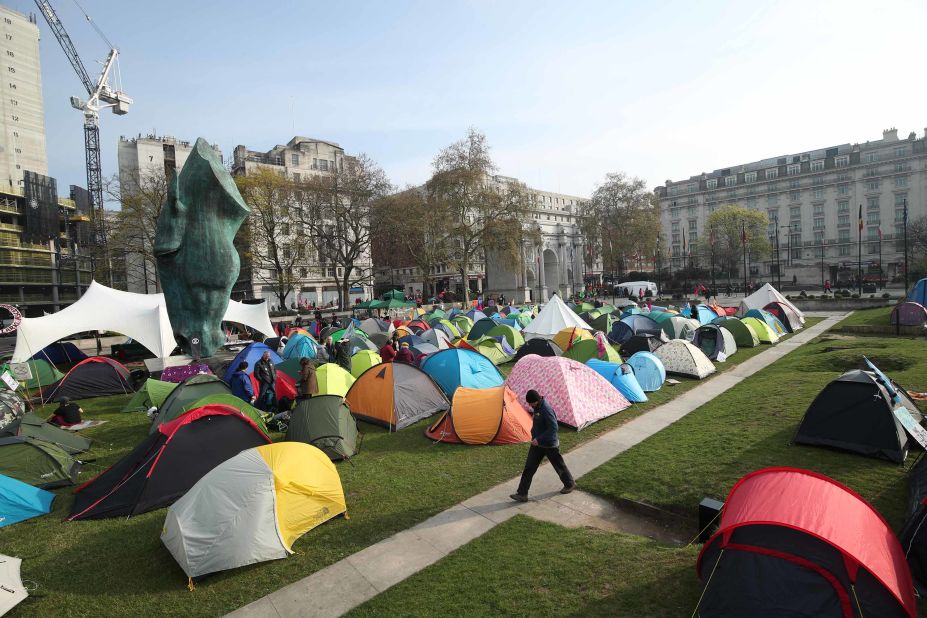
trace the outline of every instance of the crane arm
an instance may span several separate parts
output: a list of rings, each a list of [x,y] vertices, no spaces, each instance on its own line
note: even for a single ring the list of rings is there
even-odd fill
[[[79,56],[74,45],[60,20],[54,10],[46,0],[34,0],[37,6],[43,15],[85,88],[89,96],[93,95],[97,87],[96,82],[90,77]]]

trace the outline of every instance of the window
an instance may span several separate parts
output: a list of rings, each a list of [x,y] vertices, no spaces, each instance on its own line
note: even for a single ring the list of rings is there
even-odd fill
[[[744,174],[744,182],[747,183],[751,183],[756,181],[757,174],[754,170],[754,172],[748,172]]]
[[[291,165],[296,166],[300,165],[299,164],[300,159],[299,154],[291,154]]]
[[[691,206],[687,208],[687,213],[690,217],[692,216],[696,216],[698,211],[697,206]]]
[[[838,213],[849,213],[849,202],[845,200],[840,200],[842,201],[838,201],[837,206]]]
[[[779,203],[779,195],[772,195],[768,196],[767,201],[768,205],[778,205]]]
[[[823,214],[820,217],[816,216],[813,221],[813,230],[823,230],[825,226]]]
[[[674,233],[673,235],[672,233],[672,242],[675,243],[679,243],[680,239],[680,235],[678,233]]]
[[[816,257],[822,257],[822,253],[824,249],[824,231],[815,231],[814,234],[814,243],[818,246],[815,251]],[[823,230],[823,224],[822,227]]]
[[[865,157],[865,161],[868,163],[876,162],[879,160],[878,153],[872,152],[870,153],[866,153]]]
[[[908,186],[908,176],[900,176],[895,178],[894,185],[895,183],[895,187],[904,188]]]
[[[823,216],[824,214],[824,209],[823,205],[815,205],[813,208],[813,214],[816,216]]]
[[[313,158],[312,161],[312,169],[318,169],[318,160],[317,158]]]
[[[693,183],[687,186],[687,189],[688,193],[693,193],[697,192],[697,184]],[[559,198],[558,201],[559,203]]]
[[[903,172],[910,171],[911,168],[909,163],[903,162],[896,162],[894,165],[894,172]]]
[[[717,208],[717,203],[715,202],[708,202],[707,204],[706,202],[706,207],[709,214],[714,212]]]
[[[879,175],[879,169],[880,168],[876,167],[866,169],[863,175],[863,178],[871,178]]]
[[[843,243],[850,242],[850,232],[849,228],[844,230],[838,230],[838,242]]]
[[[794,165],[789,165],[787,168],[787,174],[791,176],[792,175],[796,175],[800,173],[800,164],[792,164]]]
[[[849,256],[850,254],[850,246],[845,244],[839,246],[839,256]]]
[[[851,174],[847,172],[844,172],[837,175],[837,181],[840,182],[845,182],[851,180]]]
[[[811,172],[820,171],[824,171],[824,159],[819,160],[815,160],[811,162]]]
[[[850,223],[850,219],[849,214],[839,214],[837,222],[838,227],[849,227]]]
[[[812,180],[812,185],[816,186],[825,184],[826,177],[822,175],[821,175],[813,177]]]
[[[687,201],[687,205],[692,206],[697,205],[697,198],[695,197],[689,197]]]
[[[840,195],[848,195],[850,192],[850,185],[846,183],[842,183],[844,184],[838,184],[837,191],[839,196]]]
[[[766,170],[765,171],[765,178],[768,179],[774,179],[778,177],[778,168],[771,168]]]
[[[880,213],[876,211],[877,212],[868,212],[866,222],[871,225],[875,224],[876,225],[880,224]]]
[[[907,152],[907,151],[906,147],[903,146],[894,148],[893,152],[893,156],[896,157],[902,157],[906,156]]]
[[[322,160],[319,160],[319,169],[322,171],[328,171],[328,161],[324,159],[320,159]]]
[[[904,219],[904,208],[902,207],[900,208],[896,208],[895,211],[895,219],[894,219],[896,223],[902,223],[903,225]]]
[[[813,189],[812,194],[812,199],[823,199],[824,195],[824,189],[820,187],[817,187]]]
[[[845,167],[849,165],[849,155],[843,155],[835,158],[835,166],[839,168],[840,167]]]
[[[717,186],[717,179],[709,179],[706,181],[706,185],[707,189],[715,189]]]
[[[801,200],[801,192],[800,190],[796,190],[794,191],[790,191],[789,194],[789,198],[790,202],[797,202]]]
[[[778,223],[778,209],[774,209],[776,210],[768,210],[767,213],[769,221],[773,223]]]
[[[792,222],[796,221],[800,221],[801,217],[801,206],[794,206],[790,208],[790,221]]]
[[[729,176],[725,177],[725,186],[729,186],[728,187],[737,185],[736,184],[736,176]]]
[[[680,222],[676,221],[671,223],[671,231],[675,233],[679,231],[679,223]]]
[[[878,197],[868,197],[867,200],[867,210],[879,210],[880,206],[880,201]]]
[[[694,231],[697,230],[697,220],[691,218],[688,222],[688,226],[690,231]]]
[[[905,206],[906,201],[907,197],[907,193],[900,193],[895,195],[894,200],[894,204],[896,208]]]

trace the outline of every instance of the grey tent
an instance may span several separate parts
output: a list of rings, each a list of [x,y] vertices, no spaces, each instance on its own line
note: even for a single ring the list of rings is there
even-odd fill
[[[56,445],[70,455],[84,452],[90,449],[92,441],[77,433],[56,426],[46,422],[34,413],[30,412],[0,430],[0,436],[20,436],[44,441]]]
[[[165,399],[158,412],[150,428],[150,433],[154,433],[160,425],[175,419],[189,409],[191,404],[209,395],[224,394],[231,394],[231,390],[226,383],[216,376],[211,374],[195,374],[177,385]]]
[[[692,342],[696,346],[700,348],[710,360],[715,361],[722,362],[735,353],[737,349],[735,340],[731,332],[724,328],[713,324],[707,324],[700,327],[695,331]]]
[[[394,362],[375,365],[360,375],[352,385],[345,398],[353,414],[361,420],[399,430],[433,414],[448,410],[450,403],[441,388],[424,372],[416,367],[407,364]]]
[[[298,401],[292,412],[285,440],[303,442],[319,448],[333,460],[349,459],[359,451],[359,444],[357,426],[348,406],[339,395],[320,395]]]

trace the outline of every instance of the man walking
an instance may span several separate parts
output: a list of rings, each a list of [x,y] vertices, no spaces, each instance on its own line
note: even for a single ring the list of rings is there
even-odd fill
[[[526,401],[533,411],[532,439],[524,470],[516,493],[511,495],[512,499],[518,502],[527,502],[529,490],[533,477],[544,457],[547,457],[563,484],[560,493],[567,494],[573,491],[576,487],[574,480],[565,463],[559,449],[558,425],[556,415],[548,403],[534,390],[529,390],[526,395]]]

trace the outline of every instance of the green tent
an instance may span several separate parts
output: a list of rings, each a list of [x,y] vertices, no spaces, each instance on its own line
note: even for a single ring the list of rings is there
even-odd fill
[[[746,317],[741,319],[741,323],[748,327],[756,336],[760,343],[777,344],[779,337],[765,322],[752,317]]]
[[[155,379],[149,378],[123,408],[122,412],[131,412],[146,411],[153,406],[161,407],[164,401],[177,385],[178,383],[162,381]]]
[[[267,435],[268,431],[262,412],[249,403],[230,393],[220,393],[207,395],[185,406],[183,412],[214,404],[229,406],[236,409],[244,416],[246,416],[253,420],[260,430]]]
[[[447,317],[445,312],[440,309],[435,308],[421,317],[424,320],[430,324],[433,319],[443,319]]]
[[[84,452],[90,449],[92,441],[76,432],[69,431],[46,422],[33,412],[29,412],[1,430],[0,435],[25,437],[43,441],[57,446],[70,455]]]
[[[599,331],[608,335],[611,331],[614,322],[618,321],[619,318],[609,313],[605,313],[600,315],[588,323],[594,328],[592,329]]]
[[[485,356],[496,366],[503,364],[512,360],[514,356],[507,353],[500,342],[491,337],[483,337],[477,340],[469,342],[468,344],[481,354]]]
[[[610,344],[606,343],[604,356],[599,356],[598,342],[594,339],[585,339],[574,343],[563,355],[565,358],[569,358],[578,362],[583,363],[594,358],[608,362],[620,364],[623,362],[619,354]]]
[[[351,365],[351,374],[356,378],[369,368],[381,363],[382,359],[378,353],[370,350],[360,350],[352,356]]]
[[[20,383],[28,390],[33,390],[53,384],[63,378],[64,374],[60,373],[52,364],[42,359],[25,361],[30,367],[33,378]],[[0,365],[0,374],[10,369],[8,364]]]
[[[359,443],[357,426],[348,406],[339,395],[320,395],[298,401],[292,412],[285,440],[303,442],[319,448],[333,460],[349,459],[359,451]]]
[[[493,337],[503,337],[512,348],[517,351],[525,342],[524,337],[516,330],[511,326],[504,324],[498,324],[486,332],[486,336]]]
[[[231,394],[231,390],[226,383],[216,376],[211,374],[196,374],[178,384],[167,397],[159,408],[159,411],[151,426],[150,433],[155,432],[159,426],[180,416],[188,407],[192,403],[199,400],[208,395],[225,394]]]
[[[383,300],[388,300],[406,301],[406,296],[402,291],[398,290],[392,290],[387,292],[382,296]]]
[[[4,475],[34,486],[47,489],[75,484],[80,465],[67,452],[53,444],[20,436],[0,438],[0,474]]]
[[[301,357],[293,357],[275,365],[276,370],[284,373],[294,379],[294,381],[298,382],[301,369]]]
[[[521,328],[524,328],[530,324],[533,318],[530,313],[514,313],[507,317],[515,320]]]
[[[609,304],[605,304],[598,308],[598,312],[599,310],[601,314],[612,313],[616,311],[616,307],[615,306]]]
[[[466,336],[469,332],[473,325],[473,320],[467,316],[462,314],[458,314],[460,315],[454,316],[451,320],[462,336]]]
[[[726,329],[733,335],[736,344],[738,348],[747,348],[759,346],[759,339],[753,330],[736,317],[729,316],[716,319],[711,322]]]

